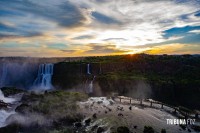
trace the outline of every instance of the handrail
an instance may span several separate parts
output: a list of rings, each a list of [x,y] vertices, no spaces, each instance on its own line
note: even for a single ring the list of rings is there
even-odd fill
[[[155,101],[151,99],[146,99],[145,102],[149,102],[150,103],[150,107],[153,107],[153,104],[160,104],[162,109],[163,107],[164,109],[164,106],[168,107],[175,110],[174,111],[176,114],[176,110],[178,112],[186,118],[191,117],[193,116],[191,115],[196,116],[194,117],[198,119],[200,117],[198,117],[200,113],[200,111],[196,110],[191,112],[185,111],[181,109],[179,108],[181,107],[176,107],[168,104],[157,101]],[[116,98],[120,99],[120,103],[122,99],[129,100],[130,102],[128,103],[133,104],[131,101],[134,100],[140,101],[140,104],[142,104],[142,100],[141,102],[142,99],[134,99],[130,97],[118,96],[116,96],[112,98]]]

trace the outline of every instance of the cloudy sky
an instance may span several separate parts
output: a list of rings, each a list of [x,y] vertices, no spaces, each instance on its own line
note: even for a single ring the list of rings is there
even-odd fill
[[[22,56],[45,57],[81,56],[128,54],[140,53],[159,54],[200,54],[200,0],[0,0],[0,56]]]

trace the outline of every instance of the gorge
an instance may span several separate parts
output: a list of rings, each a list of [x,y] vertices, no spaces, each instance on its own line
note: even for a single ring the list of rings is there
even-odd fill
[[[183,110],[189,113],[193,113],[200,109],[199,100],[200,85],[198,72],[200,72],[200,60],[199,56],[188,55],[176,56],[167,55],[157,56],[140,54],[138,55],[110,56],[98,57],[74,58],[52,59],[35,59],[34,62],[32,60],[4,59],[0,61],[0,84],[1,88],[0,92],[1,106],[0,110],[1,124],[2,130],[9,130],[9,125],[12,125],[12,130],[22,131],[27,132],[30,128],[34,132],[41,130],[41,131],[53,129],[57,126],[64,126],[79,123],[81,119],[83,125],[87,119],[89,121],[89,116],[93,116],[92,124],[98,123],[105,120],[104,116],[114,117],[119,116],[113,119],[121,119],[122,113],[110,111],[123,107],[126,115],[137,119],[144,116],[145,120],[138,123],[143,126],[136,129],[127,125],[131,130],[135,130],[142,132],[145,121],[158,121],[152,119],[154,117],[163,123],[160,127],[166,128],[164,118],[161,118],[162,115],[174,118],[173,109],[175,108]],[[108,99],[116,96],[125,96],[131,98],[134,103],[131,107],[116,100]],[[152,99],[161,102],[165,105],[173,108],[165,112],[167,110],[160,109],[160,105],[154,105],[154,109],[147,107],[151,104],[145,100]],[[73,127],[73,130],[94,130],[86,126],[85,128],[78,129]],[[181,130],[175,127],[169,127],[168,131],[173,130]],[[96,120],[94,114],[95,110],[100,117]],[[130,110],[137,114],[137,118],[129,113]],[[155,127],[158,132],[161,128]],[[17,123],[20,125],[13,125],[13,123]],[[108,126],[106,130],[111,130]],[[192,128],[188,127],[189,131]]]
[[[198,104],[199,98],[197,94],[199,93],[199,80],[200,78],[198,74],[200,70],[199,56],[162,56],[144,55],[141,54],[133,56],[119,56],[97,57],[92,57],[75,59],[71,58],[59,59],[58,61],[52,60],[35,61],[33,62],[25,60],[21,62],[17,61],[9,62],[11,61],[1,61],[0,66],[0,87],[15,87],[28,90],[40,89],[47,90],[52,88],[57,89],[69,90],[74,89],[81,91],[88,92],[92,86],[95,96],[95,92],[101,92],[103,96],[113,92],[115,92],[121,95],[125,95],[137,98],[140,96],[133,94],[136,94],[138,86],[141,82],[145,83],[148,87],[149,92],[146,98],[150,98],[175,105],[181,105],[186,107],[199,109],[200,105]],[[189,100],[182,100],[184,99],[191,99]]]

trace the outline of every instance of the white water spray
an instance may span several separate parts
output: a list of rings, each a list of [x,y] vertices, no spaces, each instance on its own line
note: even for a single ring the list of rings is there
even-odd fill
[[[0,100],[4,100],[2,101],[6,103],[11,103],[15,101],[15,99],[13,98],[8,98],[4,97],[3,93],[2,92],[0,88]]]
[[[95,75],[89,85],[88,89],[88,93],[93,93],[93,82],[95,79]]]
[[[40,89],[47,90],[53,88],[51,81],[52,80],[53,70],[53,66],[55,65],[48,63],[50,64],[42,64],[39,66],[38,75],[34,83],[34,87],[38,87]]]
[[[15,111],[11,111],[9,112],[4,110],[0,110],[0,128],[6,126],[7,124],[6,125],[6,120],[10,115],[15,114]]]
[[[15,111],[13,110],[8,111],[3,109],[0,109],[0,127],[3,127],[7,125],[6,122],[6,120],[10,115],[15,114]],[[1,100],[6,103],[11,103],[16,102],[16,99],[7,97],[4,96],[0,88],[0,100]]]

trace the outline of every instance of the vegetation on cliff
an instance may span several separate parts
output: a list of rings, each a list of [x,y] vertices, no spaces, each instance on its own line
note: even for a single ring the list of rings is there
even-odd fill
[[[16,87],[2,87],[1,90],[3,92],[4,96],[9,97],[7,96],[14,95],[20,93],[26,92],[25,91],[25,90],[14,88]]]
[[[77,111],[78,107],[76,104],[77,101],[81,101],[82,100],[87,99],[87,95],[83,94],[84,93],[72,92],[68,92],[60,90],[58,91],[47,92],[44,94],[26,93],[22,98],[22,104],[24,104],[28,105],[26,109],[27,110],[31,112],[34,112],[41,113],[51,119],[57,119],[65,117],[69,117],[73,118],[77,116]],[[20,112],[26,112],[22,110],[21,110]]]
[[[198,102],[200,99],[198,95],[200,92],[200,56],[196,55],[155,55],[137,54],[135,55],[106,56],[100,57],[88,57],[82,60],[71,62],[65,62],[56,64],[55,66],[53,78],[53,84],[60,87],[64,89],[70,89],[77,85],[81,85],[85,83],[90,80],[92,75],[96,75],[95,81],[103,91],[103,93],[112,92],[117,92],[121,95],[127,95],[130,91],[134,89],[134,85],[139,81],[143,81],[150,85],[152,92],[151,98],[170,104],[184,106],[195,109],[200,109],[200,106]],[[90,65],[90,70],[92,74],[90,75],[87,74],[87,66],[88,62]]]

